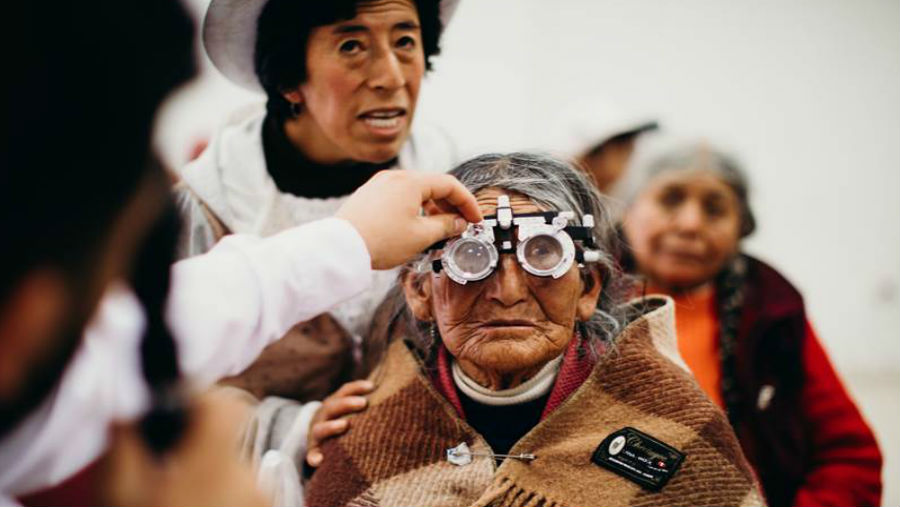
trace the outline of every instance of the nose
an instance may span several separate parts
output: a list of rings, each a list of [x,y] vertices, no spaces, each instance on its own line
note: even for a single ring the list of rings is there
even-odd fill
[[[680,232],[693,233],[699,232],[704,225],[704,214],[700,203],[693,201],[688,201],[678,208],[675,218],[675,222]]]
[[[485,294],[488,299],[495,301],[506,307],[510,307],[526,300],[528,293],[528,287],[525,277],[526,275],[515,259],[514,255],[505,254],[502,255],[496,272],[486,281],[488,285],[485,290]]]
[[[375,90],[386,91],[391,91],[400,88],[406,84],[406,80],[404,76],[402,66],[396,54],[388,48],[382,48],[373,55],[369,68],[367,84],[371,88]]]

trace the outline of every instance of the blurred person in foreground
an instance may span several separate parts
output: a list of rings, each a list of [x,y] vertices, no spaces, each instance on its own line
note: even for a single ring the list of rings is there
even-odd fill
[[[500,506],[579,505],[761,505],[764,501],[728,421],[702,392],[676,354],[671,300],[662,296],[623,303],[615,250],[617,237],[602,200],[585,175],[558,159],[526,153],[480,155],[451,171],[477,198],[486,222],[471,225],[464,234],[434,245],[406,267],[375,320],[393,339],[382,343],[382,362],[369,378],[376,386],[367,409],[348,418],[349,431],[321,445],[325,460],[306,485],[307,506],[367,505]],[[289,438],[281,424],[258,428],[257,440],[272,442]]]
[[[573,100],[566,106],[556,120],[552,135],[555,139],[552,151],[573,161],[590,176],[601,193],[608,195],[616,195],[618,184],[622,181],[638,140],[642,134],[659,129],[658,121],[652,116],[612,102],[605,98],[596,95]]]
[[[429,173],[444,172],[455,163],[455,149],[441,131],[414,121],[422,80],[440,49],[440,36],[456,7],[456,0],[213,0],[208,6],[203,25],[204,48],[214,65],[234,84],[266,95],[266,107],[253,107],[234,115],[215,135],[202,155],[184,168],[176,191],[180,209],[187,223],[179,248],[183,257],[205,252],[228,233],[245,233],[267,237],[291,227],[333,215],[352,192],[379,170],[398,169]],[[373,313],[396,273],[374,272],[369,289],[314,318],[296,325],[244,373],[225,382],[258,396],[273,395],[305,401],[319,400],[355,376],[363,338]]]
[[[148,141],[156,108],[170,90],[193,75],[192,28],[178,1],[130,3],[99,0],[86,3],[18,3],[10,6],[2,19],[7,75],[3,82],[4,124],[0,169],[0,223],[4,232],[3,263],[0,278],[0,505],[15,505],[19,497],[62,484],[112,447],[105,461],[82,482],[77,496],[29,497],[36,504],[211,505],[263,505],[268,501],[256,489],[251,471],[239,462],[234,438],[237,407],[216,397],[192,395],[219,377],[241,370],[297,320],[314,315],[368,287],[371,271],[398,266],[430,243],[465,228],[456,210],[475,222],[481,218],[473,197],[457,182],[447,175],[379,174],[344,203],[335,216],[264,239],[235,235],[205,255],[173,265],[179,226],[166,175],[153,160]],[[418,215],[423,203],[432,216]],[[370,206],[380,211],[374,221]]]
[[[707,143],[662,139],[647,144],[647,152],[637,155],[622,229],[629,248],[624,263],[645,280],[644,292],[669,294],[675,301],[679,352],[708,396],[727,413],[772,505],[823,506],[880,505],[882,458],[874,436],[834,370],[809,321],[800,292],[775,269],[741,250],[741,241],[755,230],[746,176],[736,161]]]

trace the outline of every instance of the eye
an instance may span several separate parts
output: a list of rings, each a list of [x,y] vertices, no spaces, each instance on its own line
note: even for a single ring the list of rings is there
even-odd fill
[[[468,273],[477,274],[482,273],[490,267],[490,256],[487,248],[480,242],[468,239],[462,239],[457,245],[453,252],[453,259],[459,268]]]
[[[732,196],[720,193],[715,193],[705,196],[703,203],[703,208],[708,217],[719,219],[737,213],[740,206],[736,199]]]
[[[396,43],[396,47],[406,49],[411,49],[416,47],[416,39],[411,36],[403,36],[398,39]]]
[[[685,194],[682,189],[675,187],[668,187],[658,196],[658,202],[667,209],[672,209],[680,205],[685,200]]]
[[[726,206],[721,202],[717,200],[712,201],[706,201],[704,204],[704,210],[707,215],[711,217],[718,218],[723,216],[726,214],[727,210]]]
[[[529,240],[525,247],[525,259],[536,268],[543,271],[555,268],[562,260],[563,256],[562,245],[555,238],[545,235],[540,235]]]
[[[339,51],[343,54],[355,54],[359,52],[363,49],[362,43],[358,40],[351,39],[346,41],[342,42],[339,47]]]

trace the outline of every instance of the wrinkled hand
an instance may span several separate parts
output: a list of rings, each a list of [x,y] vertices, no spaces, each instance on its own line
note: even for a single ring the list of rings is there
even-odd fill
[[[469,222],[478,222],[482,220],[482,215],[474,197],[460,182],[450,175],[422,173],[400,170],[386,170],[378,173],[349,197],[335,216],[347,220],[356,228],[365,242],[371,257],[373,269],[388,269],[406,262],[435,242],[462,233]],[[420,215],[420,208],[425,208],[426,216]]]
[[[349,427],[349,421],[341,417],[366,409],[367,399],[362,395],[369,394],[374,388],[374,384],[367,380],[352,381],[345,384],[334,393],[325,399],[311,421],[307,447],[308,451],[306,458],[307,464],[313,467],[318,467],[325,458],[319,447],[324,440],[340,435],[346,432]]]
[[[236,402],[215,394],[208,394],[195,401],[190,410],[189,427],[176,447],[162,456],[153,455],[145,445],[135,423],[114,428],[103,496],[105,504],[128,506],[247,506],[267,506],[272,504],[257,488],[254,474],[250,467],[240,461],[237,440],[239,422],[245,420],[245,409]]]

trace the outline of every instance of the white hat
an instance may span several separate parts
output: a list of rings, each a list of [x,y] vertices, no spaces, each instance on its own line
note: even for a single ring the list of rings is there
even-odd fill
[[[571,101],[554,123],[552,152],[563,156],[575,158],[581,157],[594,148],[620,135],[631,133],[638,133],[658,128],[657,119],[652,115],[628,110],[600,96],[593,96]]]
[[[254,57],[257,35],[258,19],[268,0],[211,0],[204,19],[202,31],[203,42],[207,54],[214,65],[224,76],[237,85],[252,91],[264,91],[256,76]],[[447,26],[460,0],[440,0],[440,16],[443,28]]]

